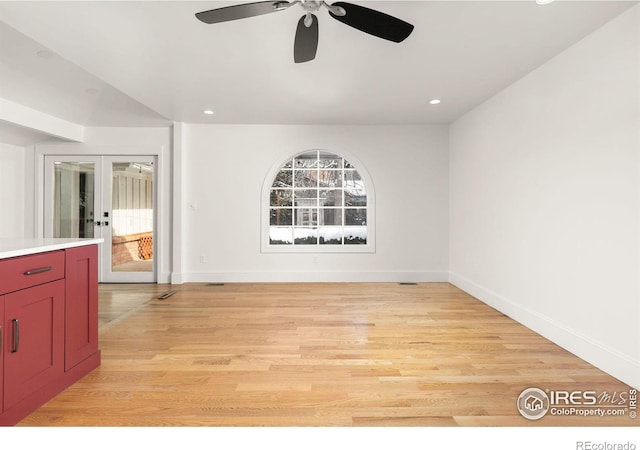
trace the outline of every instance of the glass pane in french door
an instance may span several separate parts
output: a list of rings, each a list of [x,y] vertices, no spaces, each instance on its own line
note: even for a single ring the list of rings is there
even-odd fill
[[[111,231],[111,272],[153,272],[153,241],[154,237],[153,190],[153,162],[112,162]]]
[[[72,162],[54,161],[53,200],[53,237],[60,238],[94,238],[94,216],[95,194],[94,190],[95,168],[95,162]]]

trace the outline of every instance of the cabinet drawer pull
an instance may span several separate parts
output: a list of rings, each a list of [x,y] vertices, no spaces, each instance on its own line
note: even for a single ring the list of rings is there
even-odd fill
[[[18,351],[19,345],[20,334],[19,329],[19,323],[18,319],[12,319],[13,335],[13,341],[11,351],[12,353],[16,353]]]
[[[33,275],[42,273],[47,272],[53,269],[52,265],[47,267],[45,267],[37,269],[25,271],[23,274],[28,276],[29,275]]]

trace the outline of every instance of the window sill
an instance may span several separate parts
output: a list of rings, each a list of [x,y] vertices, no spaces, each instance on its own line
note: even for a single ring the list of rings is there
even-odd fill
[[[261,251],[263,253],[311,254],[315,253],[320,254],[352,254],[375,253],[375,246],[371,244],[359,245],[277,245],[263,244]]]

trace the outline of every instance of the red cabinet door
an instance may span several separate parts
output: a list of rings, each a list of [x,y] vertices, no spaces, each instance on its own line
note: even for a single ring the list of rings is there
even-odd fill
[[[66,249],[66,285],[65,326],[66,330],[65,341],[65,371],[70,369],[93,354],[98,350],[98,302],[97,261],[98,253],[97,245]]]
[[[32,393],[63,374],[64,368],[63,360],[64,354],[64,280],[60,280],[4,295],[5,306],[4,327],[4,410],[8,409]]]
[[[4,380],[3,376],[4,372],[4,367],[3,363],[5,350],[4,344],[5,346],[4,309],[4,296],[0,296],[0,413],[4,412],[3,400],[4,384]]]

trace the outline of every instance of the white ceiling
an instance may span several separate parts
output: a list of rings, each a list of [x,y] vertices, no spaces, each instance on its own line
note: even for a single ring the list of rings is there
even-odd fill
[[[278,13],[212,25],[203,24],[193,16],[196,12],[244,2],[202,1],[0,1],[0,97],[82,125],[163,126],[173,120],[194,123],[371,124],[449,123],[637,3],[633,1],[561,1],[538,7],[534,0],[518,1],[353,1],[355,3],[390,14],[416,25],[413,34],[400,45],[370,36],[332,19],[325,10],[319,12],[320,40],[316,60],[302,64],[293,63],[293,43],[296,24],[303,12],[297,5]],[[441,98],[442,104],[434,106],[427,104],[430,98]],[[203,116],[202,109],[214,109],[214,116]],[[37,54],[43,50],[52,51],[43,58]]]

